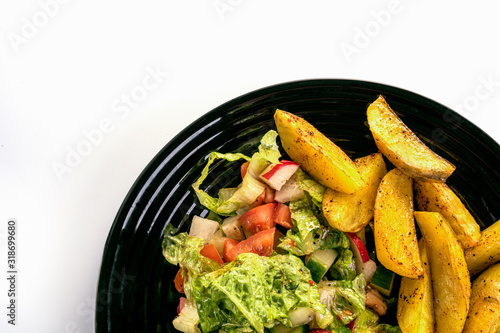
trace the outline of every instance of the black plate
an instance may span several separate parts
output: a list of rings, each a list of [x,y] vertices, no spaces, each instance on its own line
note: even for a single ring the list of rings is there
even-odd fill
[[[366,123],[366,106],[380,94],[384,95],[391,106],[408,126],[430,147],[458,168],[446,183],[458,191],[483,228],[500,219],[500,147],[493,139],[467,120],[444,106],[412,92],[377,83],[346,80],[310,80],[280,84],[258,90],[236,98],[216,108],[194,122],[167,144],[142,172],[125,199],[114,221],[105,246],[97,291],[96,332],[174,332],[171,322],[175,316],[179,294],[175,292],[172,281],[177,269],[167,263],[162,255],[161,245],[164,228],[170,223],[187,229],[189,219],[194,215],[206,216],[207,211],[197,205],[190,186],[198,176],[209,152],[216,149],[222,152],[240,151],[249,153],[257,147],[259,137],[270,129],[275,129],[272,116],[276,108],[286,110],[306,119],[354,158],[378,151]],[[206,181],[221,186],[236,182],[239,173],[238,164],[228,165],[219,163]]]

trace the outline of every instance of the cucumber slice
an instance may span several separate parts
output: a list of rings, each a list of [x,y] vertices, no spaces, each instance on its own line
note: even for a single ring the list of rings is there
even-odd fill
[[[390,297],[392,290],[395,277],[395,273],[385,268],[383,265],[379,264],[376,271],[371,279],[370,283],[372,287],[376,289],[383,295]]]
[[[288,316],[290,320],[292,323],[292,327],[298,327],[306,324],[310,322],[314,317],[314,311],[312,308],[306,307],[299,307],[298,309],[292,310],[288,312]]]
[[[317,250],[312,253],[307,261],[306,266],[310,271],[312,278],[315,283],[319,283],[325,274],[333,264],[338,254],[334,249],[326,249],[324,250]]]
[[[296,327],[290,328],[280,324],[273,327],[271,330],[272,333],[307,333],[309,329],[308,326],[309,325],[303,325]]]

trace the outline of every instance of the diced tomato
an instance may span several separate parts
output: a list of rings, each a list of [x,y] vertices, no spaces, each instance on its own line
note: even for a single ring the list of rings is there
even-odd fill
[[[353,330],[355,322],[355,320],[353,320],[346,326],[351,330]]]
[[[180,313],[184,307],[187,301],[188,300],[184,297],[180,297],[178,306],[177,311],[179,315]]]
[[[250,163],[248,160],[247,162],[243,163],[240,168],[241,178],[243,179],[247,172],[248,168],[248,167]]]
[[[224,263],[217,250],[217,249],[214,244],[207,244],[200,250],[200,254],[217,262],[221,264],[225,264]]]
[[[311,329],[313,330],[309,330],[308,333],[331,333],[331,331],[324,329]]]
[[[232,248],[227,252],[227,257],[231,262],[238,255],[242,253],[253,253],[257,254],[261,256],[271,256],[273,249],[276,228],[272,228],[270,229],[264,230],[240,242]]]
[[[242,226],[244,228],[251,233],[255,234],[261,231],[269,229],[275,226],[275,224],[272,220],[273,214],[275,209],[277,205],[276,203],[269,203],[253,208],[238,218],[238,220]]]
[[[282,203],[278,203],[276,208],[274,211],[272,218],[273,222],[278,224],[288,229],[291,229],[293,225],[292,223],[290,210],[288,206]]]
[[[228,256],[228,254],[231,250],[234,247],[239,243],[238,241],[228,238],[226,238],[224,243],[223,254],[223,258],[224,262],[228,262],[231,261]]]
[[[179,269],[174,279],[174,283],[176,290],[180,293],[184,293],[184,288],[183,290],[184,283],[184,279],[181,273],[181,269]]]

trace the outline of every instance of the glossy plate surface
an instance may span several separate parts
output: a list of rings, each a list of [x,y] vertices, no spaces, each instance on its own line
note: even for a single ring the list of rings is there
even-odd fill
[[[232,152],[239,151],[250,154],[257,147],[260,136],[270,129],[275,129],[272,115],[277,107],[304,118],[329,137],[354,159],[377,151],[366,122],[366,106],[382,94],[402,119],[427,145],[458,167],[446,183],[458,192],[483,228],[500,219],[500,146],[484,132],[451,110],[429,99],[405,90],[377,83],[347,80],[308,80],[280,84],[261,89],[236,98],[216,108],[194,122],[165,146],[143,171],[127,195],[114,221],[105,246],[98,286],[96,309],[96,332],[174,332],[171,322],[175,316],[179,294],[175,292],[172,281],[177,269],[166,262],[161,251],[163,232],[168,223],[187,229],[190,218],[194,215],[206,216],[208,212],[197,205],[190,186],[198,176],[210,151]],[[238,181],[239,164],[218,163],[203,185],[214,184],[213,189]]]

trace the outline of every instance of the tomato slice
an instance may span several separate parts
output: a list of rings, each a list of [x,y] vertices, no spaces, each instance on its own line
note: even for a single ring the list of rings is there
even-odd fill
[[[242,253],[253,253],[257,254],[261,256],[271,256],[273,252],[273,247],[275,235],[276,228],[269,228],[271,229],[264,230],[240,242],[229,250],[227,253],[227,257],[231,262],[238,255]]]
[[[232,260],[233,259],[229,259],[228,254],[234,246],[235,247],[239,242],[237,241],[226,237],[224,244],[223,251],[223,258],[224,262],[228,262]]]
[[[261,231],[273,228],[275,224],[272,219],[274,211],[277,205],[276,203],[268,203],[251,209],[247,212],[238,218],[238,220],[242,226],[244,228],[251,233],[255,234]]]
[[[293,225],[292,222],[291,217],[291,213],[289,208],[287,205],[282,203],[278,203],[272,217],[272,221],[288,229],[291,229]]]
[[[200,254],[221,264],[225,264],[224,263],[214,244],[207,244],[200,250]]]
[[[180,293],[184,293],[184,288],[183,290],[184,283],[184,279],[181,273],[181,269],[179,269],[174,279],[174,283],[176,290]]]

